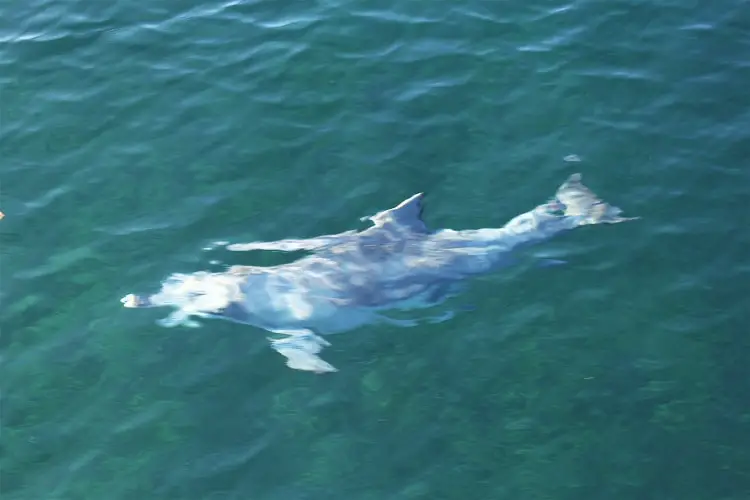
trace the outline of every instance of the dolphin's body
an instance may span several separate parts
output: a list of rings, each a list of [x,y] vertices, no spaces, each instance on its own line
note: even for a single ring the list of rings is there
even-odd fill
[[[619,217],[620,209],[605,203],[581,183],[581,174],[574,174],[558,189],[554,199],[514,218],[502,227],[473,230],[429,230],[421,219],[422,193],[415,195],[393,208],[369,217],[374,226],[359,232],[354,231],[302,240],[286,240],[229,245],[229,250],[256,250],[309,251],[313,253],[291,263],[272,267],[234,266],[222,273],[174,274],[164,282],[160,291],[153,295],[128,295],[121,300],[126,307],[147,307],[170,306],[178,309],[160,323],[166,326],[195,325],[190,316],[219,318],[255,326],[282,336],[271,340],[272,347],[287,357],[287,365],[295,369],[324,372],[337,370],[316,355],[329,343],[317,335],[347,331],[369,323],[384,321],[400,324],[412,324],[407,320],[393,320],[382,314],[386,310],[423,308],[438,304],[457,291],[456,286],[468,278],[496,270],[507,262],[510,252],[582,225],[620,222],[631,219]]]

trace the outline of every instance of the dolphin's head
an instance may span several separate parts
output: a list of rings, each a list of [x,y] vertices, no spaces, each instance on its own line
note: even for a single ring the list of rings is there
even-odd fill
[[[125,308],[138,308],[155,307],[151,300],[151,297],[146,295],[137,295],[131,293],[122,298],[121,302]]]
[[[168,277],[162,284],[160,291],[152,295],[127,294],[121,301],[124,307],[134,308],[170,306],[192,314],[213,313],[222,310],[232,303],[242,298],[242,293],[235,277],[223,274],[199,272],[191,274],[176,273]]]

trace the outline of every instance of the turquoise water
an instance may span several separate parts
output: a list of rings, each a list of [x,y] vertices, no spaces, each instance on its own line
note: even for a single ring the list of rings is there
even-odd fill
[[[739,0],[709,2],[663,1],[372,1],[88,2],[80,0],[11,0],[0,6],[0,211],[2,362],[2,500],[279,499],[747,500],[750,496],[750,264],[748,219],[750,195],[750,10]],[[475,307],[447,323],[404,329],[376,325],[333,337],[324,357],[341,371],[324,377],[288,370],[258,329],[213,320],[196,329],[164,329],[153,323],[165,312],[123,310],[118,299],[129,292],[152,290],[167,274],[239,264],[276,264],[287,258],[270,253],[240,254],[203,249],[218,239],[236,242],[312,236],[362,227],[358,220],[420,191],[427,192],[426,220],[431,227],[493,227],[547,199],[571,172],[580,170],[593,190],[642,220],[626,224],[580,228],[536,250],[568,261],[567,266],[539,269],[525,264],[472,282],[455,304]]]

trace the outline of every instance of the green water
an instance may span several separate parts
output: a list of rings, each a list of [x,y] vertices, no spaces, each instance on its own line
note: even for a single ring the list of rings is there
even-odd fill
[[[750,10],[742,0],[703,2],[667,0],[493,1],[165,1],[5,0],[0,9],[0,211],[2,363],[1,500],[295,500],[299,499],[746,500],[750,497],[750,217]],[[393,205],[417,191],[427,192],[426,220],[431,227],[493,227],[547,199],[572,171],[580,171],[593,190],[642,220],[626,224],[581,228],[537,249],[568,261],[567,266],[539,269],[526,264],[475,281],[454,304],[475,307],[446,323],[403,330],[381,324],[333,337],[324,357],[341,371],[324,376],[290,370],[255,328],[211,320],[198,329],[164,329],[154,323],[166,311],[122,309],[118,299],[129,292],[154,290],[168,273],[281,262],[282,256],[203,250],[212,242],[304,237],[362,227],[357,219]]]

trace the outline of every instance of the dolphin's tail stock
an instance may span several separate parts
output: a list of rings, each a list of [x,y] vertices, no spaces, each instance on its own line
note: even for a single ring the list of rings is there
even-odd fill
[[[582,183],[582,177],[579,172],[570,176],[558,189],[555,196],[566,216],[577,217],[581,220],[577,225],[616,223],[637,219],[640,217],[620,217],[621,209],[605,202]]]

